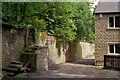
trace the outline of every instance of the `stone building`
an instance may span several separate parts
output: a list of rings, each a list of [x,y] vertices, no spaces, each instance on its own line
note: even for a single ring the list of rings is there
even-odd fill
[[[113,2],[99,2],[97,7],[96,8],[94,12],[95,16],[95,40],[96,38],[95,45],[95,61],[96,65],[100,65],[102,66],[104,62],[104,55],[111,54],[120,54],[120,0],[119,1]]]

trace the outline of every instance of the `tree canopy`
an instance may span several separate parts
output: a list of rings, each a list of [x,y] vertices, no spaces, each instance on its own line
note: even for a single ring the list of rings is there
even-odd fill
[[[60,39],[58,40],[65,41],[81,40],[85,40],[89,42],[94,42],[94,17],[91,11],[90,12],[91,7],[89,2],[17,2],[19,3],[11,2],[4,2],[6,3],[2,3],[2,21],[6,23],[8,23],[12,25],[17,25],[18,28],[34,28],[38,31],[44,30],[48,32],[49,35],[52,35],[58,38]]]

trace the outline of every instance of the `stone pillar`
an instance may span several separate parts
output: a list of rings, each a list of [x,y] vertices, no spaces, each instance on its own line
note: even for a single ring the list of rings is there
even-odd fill
[[[48,70],[48,47],[39,47],[37,53],[37,72],[39,72],[40,73]]]

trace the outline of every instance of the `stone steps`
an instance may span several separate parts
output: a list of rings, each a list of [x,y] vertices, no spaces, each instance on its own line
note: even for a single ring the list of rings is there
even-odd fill
[[[21,57],[21,62],[17,61],[11,61],[7,67],[2,69],[2,70],[7,72],[7,76],[8,76],[12,77],[17,75],[18,74],[22,72],[24,72],[24,70],[22,70],[26,64],[28,66],[25,66],[31,70],[29,70],[25,69],[26,72],[28,72],[32,71],[33,67],[32,63],[33,64],[35,63],[32,62],[31,64],[31,59],[34,59],[31,57],[35,55],[30,55],[35,53],[36,54],[37,47],[33,48],[31,48],[24,50],[26,51],[22,53],[26,55],[28,55],[22,59]],[[33,71],[34,71],[34,70],[33,69]]]
[[[33,48],[24,49],[26,50],[22,53],[20,61],[24,63],[25,66],[27,63],[27,68],[31,69],[30,70],[30,72],[34,72],[36,69],[35,65],[36,67],[36,57],[37,53],[36,55],[37,47],[33,47]]]
[[[12,77],[16,75],[17,74],[13,72],[9,72],[8,74],[7,72],[7,76],[11,76]]]
[[[21,72],[21,68],[23,67],[23,63],[16,61],[11,61],[9,65],[5,68],[2,69],[2,71],[6,71],[8,73],[5,75],[12,77],[16,75]]]

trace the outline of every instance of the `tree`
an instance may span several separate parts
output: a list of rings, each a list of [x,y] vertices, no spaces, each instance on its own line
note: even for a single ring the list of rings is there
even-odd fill
[[[80,2],[82,3],[78,3],[76,6],[76,12],[75,10],[73,20],[76,26],[77,26],[77,30],[76,34],[78,34],[76,36],[77,40],[86,40],[88,42],[92,42],[93,44],[94,40],[94,17],[91,11],[90,12],[91,7],[90,3],[86,2]]]
[[[2,17],[3,22],[5,22],[13,25],[17,25],[18,28],[34,28],[36,31],[36,33],[43,30],[48,32],[49,35],[52,35],[58,38],[59,40],[67,42],[70,41],[78,40],[82,40],[83,39],[87,41],[92,42],[94,41],[94,25],[93,27],[94,22],[94,18],[90,10],[91,6],[90,7],[90,3],[86,2],[81,2],[77,3],[73,2],[74,3],[66,2],[38,2],[40,3],[34,2],[30,3],[30,2],[25,3],[25,2],[14,3],[10,2],[11,3],[3,3],[3,10],[2,8],[3,15],[3,19]]]

